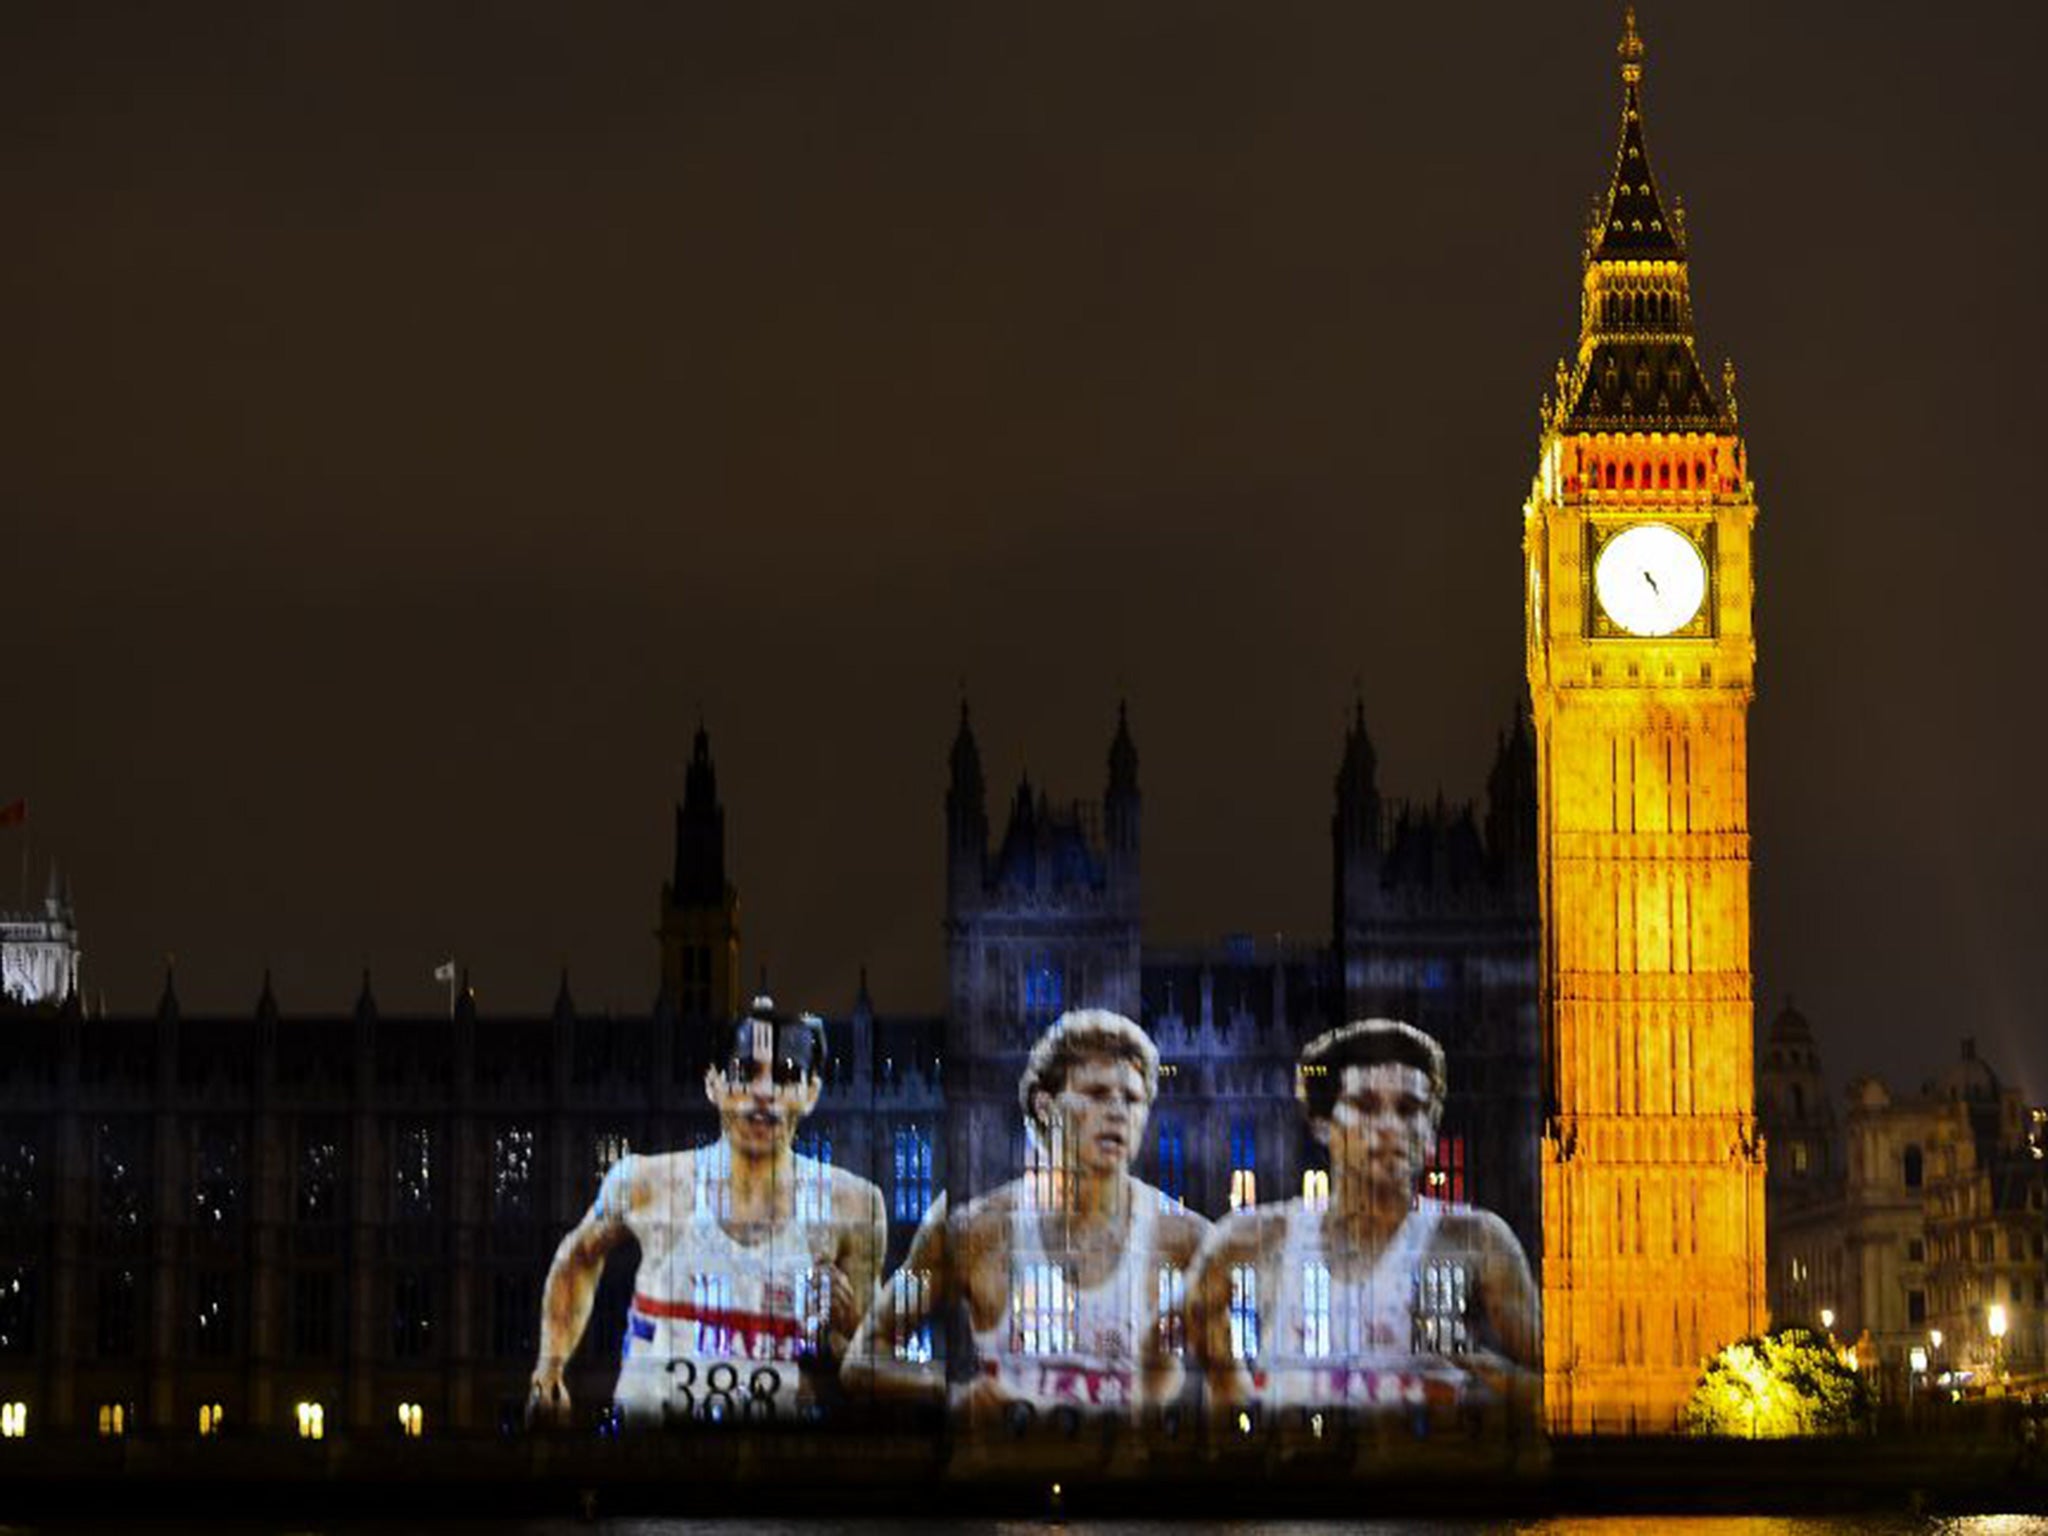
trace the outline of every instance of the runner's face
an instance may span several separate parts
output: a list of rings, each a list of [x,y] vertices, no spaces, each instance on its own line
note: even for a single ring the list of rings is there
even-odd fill
[[[765,1025],[743,1027],[737,1035],[731,1059],[722,1067],[709,1068],[706,1075],[707,1096],[719,1112],[724,1139],[735,1152],[754,1157],[776,1156],[792,1146],[800,1121],[815,1107],[821,1088],[820,1078],[808,1070],[809,1060],[795,1061],[777,1049],[779,1032]]]
[[[1436,1118],[1430,1079],[1421,1069],[1401,1064],[1382,1063],[1367,1066],[1345,1065],[1325,1138],[1333,1169],[1342,1169],[1347,1183],[1406,1202],[1425,1168],[1435,1140]]]
[[[1063,1086],[1053,1100],[1053,1113],[1060,1117],[1063,1135],[1079,1170],[1102,1177],[1126,1169],[1140,1146],[1150,1107],[1143,1074],[1136,1064],[1120,1058],[1080,1057],[1068,1071]]]

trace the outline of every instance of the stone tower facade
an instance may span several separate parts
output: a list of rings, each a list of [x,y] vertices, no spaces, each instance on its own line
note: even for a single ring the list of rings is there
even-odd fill
[[[1025,1165],[1016,1085],[1031,1045],[1047,1025],[1069,1008],[1104,1007],[1136,1018],[1140,1003],[1140,801],[1137,753],[1121,708],[1109,752],[1105,792],[1099,808],[1082,801],[1059,805],[1021,778],[1001,840],[991,846],[978,748],[964,704],[952,751],[947,807],[948,1035],[945,1054],[949,1144],[948,1185],[957,1204],[1014,1176]]]
[[[1650,170],[1643,127],[1643,47],[1630,14],[1621,45],[1622,115],[1614,172],[1587,233],[1577,354],[1558,368],[1525,517],[1527,666],[1537,738],[1543,1010],[1549,1100],[1543,1146],[1546,1409],[1558,1431],[1672,1429],[1705,1354],[1765,1325],[1764,1148],[1754,1120],[1746,728],[1754,674],[1751,539],[1756,510],[1729,370],[1710,382],[1696,353],[1682,209],[1667,200]]]
[[[724,815],[706,731],[699,726],[686,774],[684,798],[675,813],[675,840],[672,876],[662,886],[658,932],[663,993],[685,1026],[733,1018],[741,1007],[739,900],[736,889],[727,876]]]
[[[1389,1016],[1415,1023],[1444,1046],[1450,1087],[1435,1164],[1447,1192],[1486,1206],[1508,1219],[1528,1253],[1539,1253],[1540,1034],[1538,1022],[1535,744],[1520,712],[1498,741],[1482,818],[1473,804],[1407,803],[1384,799],[1377,784],[1377,758],[1360,704],[1348,730],[1336,783],[1332,829],[1335,888],[1333,948],[1343,1019]]]

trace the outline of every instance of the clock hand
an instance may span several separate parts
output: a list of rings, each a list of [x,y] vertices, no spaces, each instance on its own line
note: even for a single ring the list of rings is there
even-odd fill
[[[1661,598],[1661,591],[1654,577],[1649,571],[1645,570],[1642,574],[1653,592]]]

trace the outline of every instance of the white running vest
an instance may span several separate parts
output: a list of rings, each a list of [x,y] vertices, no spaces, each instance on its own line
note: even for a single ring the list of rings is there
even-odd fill
[[[973,1330],[980,1373],[1000,1380],[1006,1395],[1040,1413],[1065,1407],[1084,1413],[1133,1411],[1138,1400],[1141,1364],[1147,1333],[1158,1322],[1158,1268],[1155,1239],[1161,1194],[1133,1178],[1130,1224],[1116,1266],[1100,1285],[1084,1288],[1075,1283],[1073,1263],[1051,1256],[1042,1244],[1040,1211],[1028,1197],[1030,1182],[1021,1186],[1011,1214],[1009,1296],[1006,1308],[990,1328]]]
[[[1251,1364],[1255,1392],[1268,1407],[1410,1408],[1455,1401],[1467,1375],[1418,1337],[1418,1312],[1424,1267],[1444,1208],[1438,1201],[1420,1198],[1365,1275],[1344,1278],[1347,1268],[1324,1249],[1321,1213],[1306,1209],[1299,1200],[1289,1202],[1274,1301]]]
[[[796,1192],[792,1217],[745,1244],[731,1237],[718,1218],[729,1202],[729,1153],[722,1143],[697,1155],[691,1181],[673,1181],[645,1210],[627,1213],[627,1225],[642,1247],[614,1402],[630,1424],[789,1419],[802,1405],[800,1362],[815,1356],[830,1314],[829,1266],[836,1250],[829,1166],[795,1156]],[[630,1157],[614,1168],[598,1198],[624,1201],[632,1174]]]

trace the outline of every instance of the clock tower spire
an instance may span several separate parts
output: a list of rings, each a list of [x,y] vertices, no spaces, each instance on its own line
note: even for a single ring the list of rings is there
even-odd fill
[[[1764,1325],[1763,1156],[1753,1105],[1746,718],[1754,681],[1751,539],[1757,509],[1731,400],[1709,380],[1697,357],[1682,211],[1651,174],[1643,117],[1644,48],[1630,8],[1619,48],[1623,108],[1613,173],[1586,235],[1577,348],[1545,402],[1538,464],[1523,520],[1527,666],[1537,738],[1543,1013],[1548,1097],[1543,1156],[1545,1387],[1549,1420],[1559,1431],[1673,1429],[1705,1354]]]

